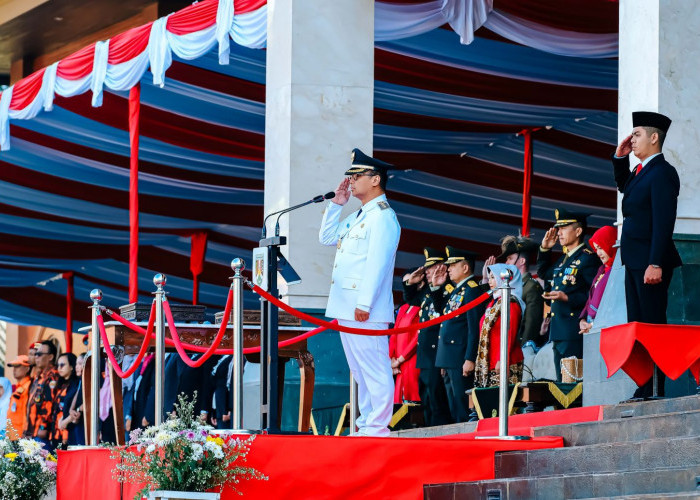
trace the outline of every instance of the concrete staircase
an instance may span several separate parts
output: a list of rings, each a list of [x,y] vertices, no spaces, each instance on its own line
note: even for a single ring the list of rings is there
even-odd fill
[[[424,486],[424,499],[432,500],[486,499],[490,500],[614,498],[689,498],[700,499],[700,396],[691,396],[673,399],[616,405],[605,408],[603,421],[536,428],[534,432],[539,436],[563,436],[565,448],[496,453],[495,461],[495,479],[476,482]]]

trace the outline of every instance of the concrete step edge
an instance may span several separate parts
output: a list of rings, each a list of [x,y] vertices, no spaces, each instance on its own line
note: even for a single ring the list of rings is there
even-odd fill
[[[551,479],[590,476],[593,474],[600,476],[609,476],[658,472],[670,472],[697,469],[700,473],[700,464],[692,464],[687,466],[659,467],[620,471],[594,472],[596,473],[587,472],[560,474],[550,474],[531,476],[516,476],[504,478],[499,478],[475,481],[468,481],[452,483],[442,483],[445,484],[479,484],[484,485],[507,482],[513,482],[527,480],[531,480],[535,481],[545,479]],[[429,487],[434,485],[425,485]]]

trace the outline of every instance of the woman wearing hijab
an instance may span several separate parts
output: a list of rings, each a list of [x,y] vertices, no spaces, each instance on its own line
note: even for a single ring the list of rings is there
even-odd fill
[[[9,409],[11,397],[13,392],[11,383],[9,379],[5,377],[0,377],[0,437],[5,438],[5,431],[7,423],[7,414]]]
[[[53,426],[51,439],[53,449],[60,445],[73,445],[78,444],[76,438],[71,439],[71,434],[75,433],[75,423],[70,415],[70,407],[78,389],[79,385],[79,380],[76,374],[76,356],[71,353],[64,353],[58,358],[57,367],[59,378],[54,395],[52,407],[52,418]]]
[[[617,229],[612,226],[604,226],[594,233],[589,240],[589,244],[599,257],[602,263],[593,281],[589,292],[589,296],[580,316],[580,333],[584,334],[589,332],[597,313],[614,261],[617,249],[614,246],[617,236]]]
[[[517,336],[525,306],[522,296],[522,277],[520,271],[514,265],[496,264],[487,267],[490,288],[494,291],[493,296],[481,320],[479,344],[475,372],[475,387],[499,386],[500,370],[501,292],[500,287],[504,284],[500,274],[506,269],[512,272],[510,307],[509,339],[508,343],[509,382],[513,384],[521,381],[523,369],[523,356]]]

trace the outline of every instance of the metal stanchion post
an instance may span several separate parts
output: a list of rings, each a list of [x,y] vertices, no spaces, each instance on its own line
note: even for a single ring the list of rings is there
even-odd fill
[[[231,267],[234,271],[231,287],[233,292],[233,361],[234,365],[233,374],[233,388],[232,427],[235,432],[243,429],[243,342],[243,277],[241,273],[245,268],[245,263],[243,259],[239,258],[234,258],[231,263]]]
[[[510,283],[513,277],[512,272],[508,269],[504,269],[500,276],[503,283],[499,289],[501,293],[500,328],[500,357],[499,400],[498,410],[499,418],[499,430],[498,439],[511,440],[526,440],[531,438],[528,436],[508,436],[509,400],[509,343],[510,317],[510,306],[511,290]],[[496,437],[489,436],[484,438],[492,439]]]
[[[357,431],[356,430],[356,423],[358,416],[359,412],[358,407],[358,385],[351,373],[350,377],[349,410],[349,435],[355,435]]]
[[[91,355],[92,359],[91,364],[90,418],[90,438],[89,445],[94,446],[98,446],[98,434],[99,395],[101,375],[100,349],[101,345],[101,341],[97,319],[100,312],[100,302],[102,298],[102,291],[98,289],[93,289],[90,293],[90,298],[93,302],[92,308],[91,351]]]
[[[154,293],[156,302],[156,306],[155,333],[156,337],[155,356],[155,425],[159,425],[163,422],[164,400],[164,372],[165,350],[165,320],[163,306],[165,295],[164,287],[167,280],[164,274],[159,273],[154,276],[153,282],[157,289]]]
[[[510,304],[512,272],[506,268],[501,274],[503,284],[500,288],[501,292],[500,331],[500,377],[499,381],[500,385],[499,390],[499,437],[503,437],[508,436],[508,419],[509,413],[508,404],[509,344],[510,314]]]

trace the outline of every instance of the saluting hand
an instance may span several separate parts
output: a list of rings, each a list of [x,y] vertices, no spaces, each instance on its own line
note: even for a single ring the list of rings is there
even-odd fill
[[[542,248],[549,249],[553,248],[557,241],[557,234],[558,230],[554,226],[546,232],[541,244]]]
[[[631,142],[632,138],[631,134],[625,138],[619,145],[616,150],[615,156],[620,157],[624,157],[628,155],[632,152],[632,146]]]
[[[337,205],[345,205],[348,201],[350,197],[349,186],[350,186],[350,182],[349,178],[344,178],[340,183],[338,187],[335,191],[335,197],[330,200]]]
[[[487,268],[492,265],[496,264],[496,257],[492,255],[493,256],[490,256],[485,260],[484,265],[482,271],[482,283],[487,283],[488,281],[488,270]]]
[[[421,266],[409,275],[409,279],[408,277],[407,282],[410,286],[411,285],[417,284],[422,282],[425,276],[425,272],[424,267]]]
[[[435,264],[436,268],[433,275],[432,286],[442,286],[447,280],[447,265],[440,263],[439,264]]]

